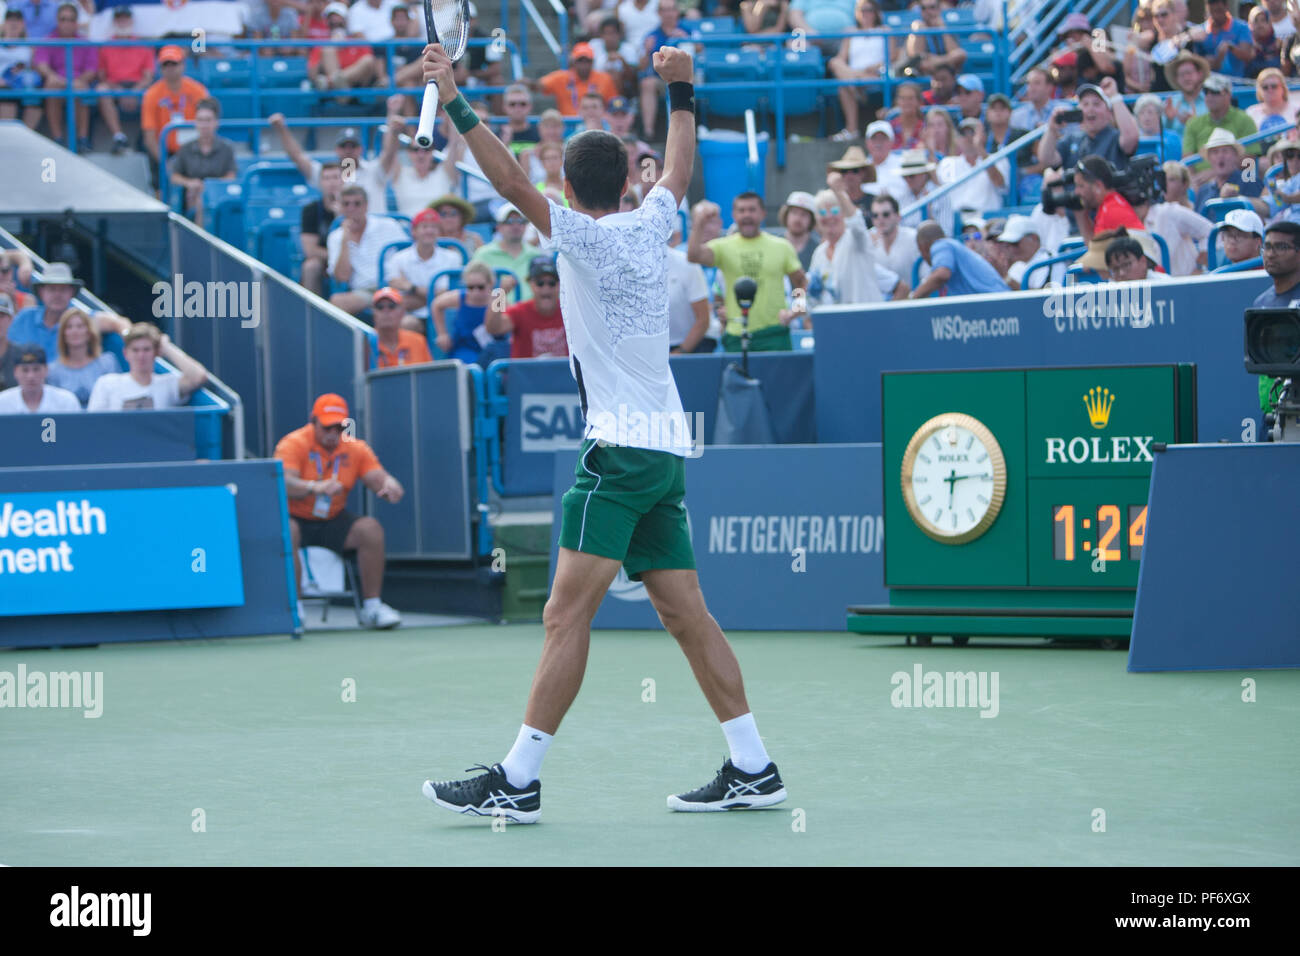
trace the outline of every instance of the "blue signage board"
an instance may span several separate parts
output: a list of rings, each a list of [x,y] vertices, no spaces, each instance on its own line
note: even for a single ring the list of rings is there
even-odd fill
[[[243,605],[244,594],[234,492],[225,485],[0,494],[0,615],[37,615],[156,609],[224,607]]]
[[[883,574],[884,539],[880,444],[726,447],[706,446],[701,457],[686,462],[686,502],[701,585],[710,611],[723,628],[762,630],[844,630],[844,607],[856,603],[887,603]],[[661,628],[644,586],[620,572],[593,621],[594,628]],[[556,453],[555,506],[552,540],[552,578],[558,546],[561,495],[573,482],[577,453]]]

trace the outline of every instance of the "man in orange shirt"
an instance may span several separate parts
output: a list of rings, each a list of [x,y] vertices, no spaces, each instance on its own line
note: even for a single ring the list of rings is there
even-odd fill
[[[402,326],[406,315],[400,292],[389,286],[377,290],[372,298],[373,322],[378,338],[378,368],[385,368],[429,362],[433,361],[425,336]]]
[[[339,553],[356,550],[361,573],[363,601],[360,623],[363,627],[386,629],[400,625],[400,614],[380,600],[385,564],[385,540],[383,528],[374,518],[354,515],[344,510],[347,499],[358,479],[380,498],[396,504],[405,494],[401,484],[384,470],[371,448],[362,440],[342,436],[348,413],[346,401],[336,394],[324,394],[314,402],[310,423],[280,439],[274,454],[283,464],[288,501],[296,581],[301,579],[300,548],[319,545]]]
[[[162,48],[158,56],[162,78],[149,87],[145,93],[141,109],[141,124],[145,146],[150,156],[155,175],[160,158],[160,137],[163,129],[169,122],[195,119],[199,101],[212,96],[204,85],[184,74],[185,53],[180,46],[170,45]],[[175,152],[179,145],[177,131],[171,131],[166,147],[169,153]]]
[[[554,71],[533,82],[536,88],[556,98],[556,108],[566,117],[580,116],[580,104],[583,97],[588,91],[594,90],[607,102],[619,93],[610,74],[593,69],[594,51],[588,43],[580,42],[573,47],[570,59],[571,69]]]

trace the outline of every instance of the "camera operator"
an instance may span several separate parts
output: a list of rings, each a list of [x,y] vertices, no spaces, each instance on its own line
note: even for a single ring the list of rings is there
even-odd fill
[[[1077,131],[1061,135],[1069,119],[1070,106],[1063,104],[1057,107],[1038,145],[1037,158],[1045,167],[1071,168],[1084,156],[1097,155],[1107,160],[1119,171],[1126,169],[1130,158],[1138,147],[1140,134],[1137,122],[1119,95],[1114,79],[1106,76],[1100,87],[1090,84],[1081,85],[1077,90],[1078,109],[1082,114]]]
[[[1084,208],[1073,210],[1081,237],[1090,244],[1096,238],[1102,238],[1122,228],[1132,231],[1143,231],[1145,226],[1130,203],[1116,188],[1116,173],[1109,163],[1100,156],[1090,155],[1080,160],[1074,170],[1075,192]]]
[[[1263,267],[1272,280],[1272,286],[1259,294],[1252,303],[1252,308],[1300,309],[1300,223],[1285,220],[1270,224],[1265,231],[1262,249]],[[1261,408],[1270,412],[1276,399],[1273,376],[1261,375],[1259,381]]]

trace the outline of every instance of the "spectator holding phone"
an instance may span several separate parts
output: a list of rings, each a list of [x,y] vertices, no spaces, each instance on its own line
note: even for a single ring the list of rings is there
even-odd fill
[[[1136,121],[1124,103],[1112,78],[1106,77],[1101,86],[1083,85],[1078,88],[1078,110],[1073,111],[1063,104],[1057,107],[1038,146],[1037,159],[1046,167],[1067,170],[1075,166],[1081,157],[1096,155],[1104,159],[1121,172],[1127,168],[1129,160],[1138,147],[1140,135]],[[1080,127],[1075,132],[1061,135],[1064,126],[1077,118]]]

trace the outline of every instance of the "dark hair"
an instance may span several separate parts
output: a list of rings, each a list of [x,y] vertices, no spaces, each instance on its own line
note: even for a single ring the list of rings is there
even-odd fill
[[[1099,182],[1107,189],[1113,188],[1115,177],[1115,172],[1109,161],[1098,155],[1091,155],[1080,159],[1075,168],[1076,173],[1091,181]]]
[[[359,197],[368,201],[368,195],[362,185],[346,185],[340,192],[340,199],[349,197],[354,198]]]
[[[949,64],[943,63],[945,64],[939,64],[931,68],[931,75],[933,78],[933,75],[941,70],[945,71],[955,78],[957,75],[955,68]]]
[[[872,204],[879,202],[886,203],[891,206],[895,213],[900,212],[900,207],[896,198],[888,192],[883,191],[872,197]]]
[[[563,167],[565,178],[572,186],[575,199],[584,209],[601,210],[617,209],[628,178],[628,150],[617,136],[602,130],[588,130],[575,135],[565,147]]]
[[[607,27],[612,26],[616,27],[621,35],[624,31],[620,20],[616,17],[611,16],[603,19],[599,22],[598,32],[603,32]]]
[[[338,161],[331,160],[331,161],[322,162],[321,167],[322,172],[328,169],[336,169],[342,172],[342,164]]]
[[[214,116],[219,119],[221,115],[221,105],[217,99],[210,97],[206,97],[199,100],[196,106],[196,113],[200,110],[208,109],[213,112]]]
[[[738,202],[745,200],[753,200],[759,203],[760,207],[765,209],[765,204],[762,196],[758,193],[754,191],[744,191],[733,197],[733,207]]]
[[[1115,257],[1122,255],[1132,255],[1139,259],[1145,259],[1146,251],[1138,241],[1131,236],[1125,235],[1112,240],[1106,247],[1105,258],[1108,267]]]
[[[1270,232],[1280,232],[1297,239],[1300,239],[1300,223],[1287,220],[1283,220],[1271,224],[1267,226],[1264,233],[1266,238]]]

